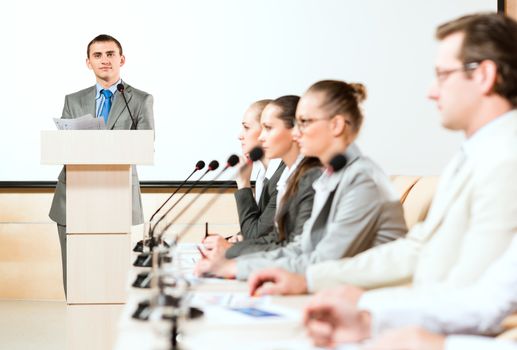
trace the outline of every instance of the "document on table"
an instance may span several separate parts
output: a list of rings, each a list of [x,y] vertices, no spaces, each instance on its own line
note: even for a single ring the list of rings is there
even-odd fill
[[[69,119],[55,118],[53,119],[55,123],[58,130],[105,130],[106,128],[105,123],[103,118],[94,118],[91,114],[87,114],[78,118]]]
[[[232,308],[241,307],[260,307],[269,304],[271,299],[269,296],[257,297],[252,297],[248,294],[243,292],[239,293],[217,292],[193,292],[188,299],[189,305],[200,307],[202,308],[215,306]]]

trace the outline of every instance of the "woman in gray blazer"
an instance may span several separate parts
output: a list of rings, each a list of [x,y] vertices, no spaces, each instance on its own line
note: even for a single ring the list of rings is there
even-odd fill
[[[294,139],[292,132],[294,127],[296,107],[299,100],[298,96],[289,95],[278,98],[267,105],[261,115],[261,121],[262,130],[258,139],[264,148],[265,157],[271,159],[281,159],[285,167],[278,179],[276,186],[277,192],[275,200],[277,211],[275,217],[275,225],[269,233],[259,238],[249,238],[231,245],[219,236],[208,237],[203,243],[210,250],[217,250],[219,254],[225,253],[226,258],[234,258],[238,256],[255,252],[267,251],[279,248],[293,241],[295,236],[301,233],[304,223],[310,216],[314,194],[313,183],[321,174],[321,163],[317,158],[300,155],[298,144]]]
[[[311,185],[321,174],[321,164],[318,158],[301,156],[297,142],[294,139],[292,133],[294,125],[296,107],[300,98],[296,96],[281,96],[267,105],[261,115],[261,121],[262,130],[258,139],[264,148],[265,158],[274,159],[281,159],[285,166],[275,182],[277,192],[274,205],[277,209],[275,217],[275,226],[267,234],[257,238],[250,237],[234,244],[229,244],[221,236],[210,236],[202,242],[210,250],[216,249],[220,252],[224,251],[227,258],[234,258],[241,255],[255,252],[272,250],[283,246],[293,241],[295,236],[302,232],[303,225],[310,215],[314,196],[314,190]],[[251,197],[248,202],[252,201]]]
[[[311,215],[305,224],[302,233],[286,246],[272,251],[249,254],[230,260],[216,254],[210,254],[196,265],[196,273],[200,275],[207,273],[229,278],[246,279],[252,271],[268,267],[281,267],[293,272],[302,273],[309,265],[326,260],[335,260],[347,256],[353,256],[375,245],[387,242],[402,236],[406,233],[406,227],[400,202],[387,177],[373,161],[363,155],[354,143],[362,123],[363,117],[360,104],[366,97],[365,87],[360,84],[350,84],[340,81],[322,81],[311,86],[301,99],[296,110],[296,137],[302,154],[319,158],[324,165],[328,167],[332,159],[338,154],[344,155],[347,161],[344,167],[334,172],[327,170],[313,185],[315,192],[314,202]]]

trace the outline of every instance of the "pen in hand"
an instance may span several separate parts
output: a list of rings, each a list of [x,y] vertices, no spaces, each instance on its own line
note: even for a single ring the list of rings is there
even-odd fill
[[[200,247],[198,244],[197,246],[196,246],[198,250],[202,257],[202,258],[206,259],[207,257],[206,255]]]

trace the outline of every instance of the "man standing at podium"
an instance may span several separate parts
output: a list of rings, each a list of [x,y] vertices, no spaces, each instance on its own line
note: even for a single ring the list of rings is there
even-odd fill
[[[154,128],[153,109],[153,99],[152,95],[132,87],[120,79],[120,68],[125,64],[125,57],[120,42],[112,36],[102,34],[94,38],[87,46],[86,66],[94,73],[96,80],[95,85],[66,96],[61,118],[76,118],[89,114],[104,119],[107,130],[124,130],[131,129],[148,130]],[[64,168],[59,175],[55,192],[49,216],[57,224],[62,256],[63,280],[66,295],[66,173]],[[140,186],[135,166],[132,167],[132,225],[143,224],[143,215],[140,192]],[[122,94],[125,94],[126,103]]]

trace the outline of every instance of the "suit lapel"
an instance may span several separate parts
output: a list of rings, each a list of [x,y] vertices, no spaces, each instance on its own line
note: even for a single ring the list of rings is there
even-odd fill
[[[120,92],[116,92],[112,107],[109,114],[107,129],[113,129],[117,121],[120,117],[124,111],[126,106],[125,105],[124,99]],[[124,92],[129,105],[132,98],[131,89],[125,84],[127,90]]]
[[[264,178],[263,183],[262,191],[260,195],[260,197],[258,205],[261,212],[266,209],[267,204],[269,201],[270,196],[268,188],[269,180],[270,179]]]
[[[449,174],[448,178],[441,185],[441,189],[439,195],[433,203],[427,220],[428,229],[433,232],[439,224],[440,225],[450,206],[452,205],[464,188],[467,181],[471,176],[473,172],[473,167],[470,162],[466,161],[462,168],[455,174]]]
[[[289,198],[288,198],[280,208],[277,208],[277,211],[276,216],[277,220],[284,217],[287,213],[289,211],[294,199],[293,197]]]
[[[96,86],[92,86],[81,98],[80,104],[81,108],[81,113],[76,117],[84,116],[82,115],[90,114],[94,117],[96,117],[96,103],[95,99],[96,95]]]
[[[331,175],[325,174],[313,183],[313,187],[316,191],[312,215],[315,219],[314,223],[322,212],[322,209],[326,207],[327,202],[333,200],[333,195],[342,181],[342,179],[346,172],[346,169],[360,157],[361,153],[359,149],[355,144],[351,144],[348,148],[344,155],[346,156],[347,162],[344,168],[337,172]],[[330,207],[332,211],[335,208]],[[318,200],[315,199],[319,196]],[[326,214],[332,214],[331,212]]]

